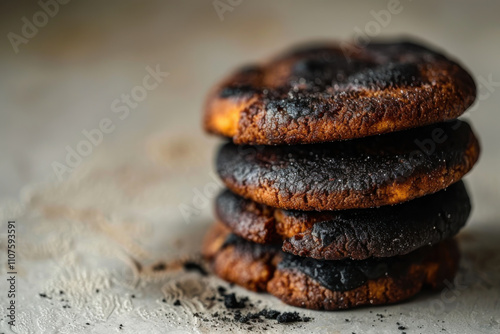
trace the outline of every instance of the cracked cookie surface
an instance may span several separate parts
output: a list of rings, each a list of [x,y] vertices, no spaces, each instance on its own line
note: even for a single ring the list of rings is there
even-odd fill
[[[283,251],[296,255],[318,259],[333,260],[349,259],[361,260],[373,257],[389,257],[406,254],[426,245],[432,245],[457,234],[466,222],[471,210],[470,200],[463,182],[459,181],[449,187],[434,194],[426,196],[401,204],[376,208],[318,212],[312,211],[298,211],[277,209],[245,199],[226,190],[216,198],[216,219],[225,225],[235,234],[249,241],[264,244],[275,244],[282,247]]]
[[[442,287],[446,280],[452,280],[457,270],[459,257],[458,249],[455,241],[451,238],[431,247],[425,247],[404,256],[385,259],[372,259],[361,261],[346,260],[340,261],[324,261],[284,254],[275,247],[255,244],[233,236],[226,227],[216,224],[205,240],[203,250],[204,254],[211,262],[215,274],[224,279],[254,291],[267,291],[290,305],[321,310],[334,310],[350,308],[366,305],[389,304],[404,300],[416,294],[425,286],[437,289]]]
[[[439,191],[458,181],[471,169],[478,159],[480,150],[479,143],[471,128],[466,122],[456,120],[414,129],[382,135],[325,144],[282,146],[257,146],[226,144],[219,149],[216,163],[219,176],[229,189],[239,195],[269,206],[286,209],[313,211],[336,210],[358,208],[368,208],[396,204]]]
[[[457,118],[472,104],[476,96],[476,86],[468,72],[455,62],[433,50],[411,42],[403,41],[391,43],[371,43],[362,48],[339,44],[324,44],[300,48],[279,56],[265,64],[245,67],[230,76],[212,90],[207,99],[204,117],[204,128],[209,132],[232,138],[236,144],[295,144],[314,143],[357,138],[417,127]]]

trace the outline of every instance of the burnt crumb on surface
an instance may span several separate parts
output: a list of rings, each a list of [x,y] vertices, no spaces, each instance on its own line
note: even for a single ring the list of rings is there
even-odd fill
[[[308,322],[312,319],[309,317],[302,317],[296,312],[281,312],[274,310],[269,310],[265,309],[258,312],[250,312],[244,315],[239,310],[235,312],[233,319],[241,323],[247,323],[251,321],[259,322],[263,322],[262,317],[266,319],[277,320],[278,323]]]
[[[239,300],[238,301],[234,293],[230,293],[232,294],[228,294],[224,295],[224,304],[226,308],[244,308],[246,305],[247,300],[248,302],[248,298],[244,297]]]
[[[247,331],[266,331],[273,330],[278,323],[290,323],[288,328],[293,329],[302,328],[302,324],[312,319],[296,312],[282,312],[265,307],[263,301],[259,299],[250,299],[249,296],[241,295],[229,284],[225,286],[220,285],[211,288],[208,295],[203,298],[208,303],[206,310],[197,312],[192,315],[206,328],[217,328],[223,324],[226,328]],[[164,297],[160,295],[156,302],[162,315],[166,317],[167,321],[171,321],[176,322],[175,315],[179,311],[184,312],[183,306],[189,311],[188,299],[183,299],[178,296],[166,296]],[[51,299],[50,303],[61,301],[57,306],[65,310],[76,307],[70,306],[72,302],[71,293],[58,290],[36,293],[41,298]],[[124,324],[114,323],[113,325],[116,331],[124,332],[131,329],[125,328]],[[136,291],[128,292],[129,298],[141,298],[142,294]],[[95,325],[82,319],[81,326],[88,328]],[[93,289],[90,293],[98,293],[100,289]],[[169,306],[173,309],[168,313]],[[173,311],[175,308],[177,312]]]
[[[166,269],[167,267],[165,263],[157,263],[159,264],[155,264],[152,268],[153,271],[162,271]]]
[[[250,297],[239,295],[232,290],[231,284],[226,287],[219,285],[212,290],[212,294],[206,297],[205,300],[211,303],[209,310],[192,314],[210,328],[217,328],[220,324],[224,324],[230,328],[248,331],[267,331],[275,329],[277,324],[289,324],[291,330],[303,327],[300,323],[308,322],[313,319],[297,312],[282,312],[262,306],[263,301],[259,299],[250,300]],[[51,292],[38,293],[39,297],[62,302],[58,305],[64,309],[71,309],[69,295],[61,290],[56,290]],[[171,299],[168,297],[159,297],[158,302],[165,304],[169,304],[176,307],[184,306],[182,299]],[[123,324],[115,324],[115,328],[121,332],[126,330]],[[172,319],[175,313],[164,313],[165,317]],[[92,326],[91,322],[83,322],[82,326]],[[130,294],[130,298],[136,298],[138,294]],[[98,293],[100,289],[95,289],[94,292]]]
[[[278,311],[274,310],[263,309],[265,310],[260,311],[260,313],[264,318],[269,319],[277,319],[280,314],[282,314]]]
[[[188,261],[183,264],[183,266],[184,270],[189,271],[195,271],[202,275],[203,276],[207,276],[208,274],[208,272],[199,264],[195,262],[189,261]]]
[[[217,286],[216,293],[222,298],[211,297],[207,297],[206,300],[220,302],[225,309],[210,313],[211,319],[217,322],[231,323],[238,326],[247,325],[251,327],[245,327],[246,330],[251,330],[250,328],[262,330],[269,330],[274,328],[268,321],[275,321],[282,324],[289,323],[303,323],[311,321],[312,317],[302,316],[297,312],[282,312],[268,308],[258,309],[262,301],[260,300],[250,302],[250,298],[237,296],[235,292],[228,292],[228,289],[222,286]],[[200,313],[194,315],[206,322],[207,317]]]
[[[301,321],[302,319],[298,313],[299,312],[285,312],[281,314],[277,317],[278,324],[279,323],[287,323]]]
[[[217,290],[220,295],[224,295],[226,293],[227,289],[222,286],[219,286],[218,285]]]

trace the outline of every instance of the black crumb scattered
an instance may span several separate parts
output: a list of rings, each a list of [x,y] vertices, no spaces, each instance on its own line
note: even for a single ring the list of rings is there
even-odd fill
[[[184,269],[187,271],[195,271],[199,272],[202,276],[207,276],[208,274],[207,272],[200,264],[193,262],[188,261],[183,264]]]
[[[166,303],[166,299],[164,297],[162,300],[163,303]]]
[[[131,298],[134,299],[135,297],[134,293],[133,295],[132,293]]]
[[[269,319],[277,319],[280,314],[280,312],[275,310],[269,310],[265,309],[261,311],[260,312],[260,313],[264,318]]]
[[[401,325],[397,328],[400,330],[405,330],[408,329],[404,326]],[[398,324],[399,326],[399,323]]]
[[[350,320],[349,319],[345,319],[345,322],[349,322]]]
[[[61,295],[65,294],[64,293],[64,291],[60,290],[59,293]]]
[[[300,315],[296,312],[285,312],[281,314],[277,317],[278,324],[279,323],[287,323],[301,321],[301,319]]]
[[[43,298],[46,298],[51,299],[44,293],[39,293],[39,296]]]
[[[229,309],[238,308],[244,308],[246,305],[247,300],[248,302],[248,298],[245,297],[240,299],[241,300],[237,300],[235,294],[233,293],[229,294],[225,294],[224,297],[224,304],[226,308],[231,308]]]
[[[88,323],[87,321],[86,325],[90,325],[89,321]]]
[[[121,330],[123,329],[123,325],[121,323],[119,326],[120,331]]]
[[[199,312],[192,314],[204,322],[211,322],[210,318],[216,322],[222,322],[231,323],[235,326],[246,331],[258,331],[262,330],[266,331],[274,329],[273,325],[267,321],[272,320],[283,324],[288,323],[309,322],[313,318],[302,316],[297,312],[282,312],[275,310],[265,308],[259,310],[260,307],[255,305],[261,304],[262,300],[252,301],[251,303],[248,297],[237,296],[235,292],[229,292],[228,289],[222,286],[217,286],[217,294],[205,299],[222,304],[227,310],[221,310],[211,313],[201,313]],[[181,301],[177,300],[174,303],[175,307],[181,305]],[[301,325],[290,325],[295,327],[290,327],[293,329]],[[211,328],[217,328],[212,322]],[[166,302],[165,298],[161,301]]]
[[[98,289],[96,289],[95,292],[98,293],[101,291]]]
[[[162,271],[166,269],[166,265],[163,263],[159,263],[155,265],[152,268],[153,271]]]

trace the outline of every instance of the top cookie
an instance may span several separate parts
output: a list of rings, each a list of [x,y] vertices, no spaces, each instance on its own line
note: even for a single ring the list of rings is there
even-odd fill
[[[370,44],[362,48],[341,44],[325,44],[295,50],[259,66],[246,67],[228,77],[212,91],[208,98],[205,109],[204,126],[208,132],[230,137],[238,144],[262,144],[266,145],[314,143],[350,139],[391,132],[457,118],[475,101],[476,87],[472,78],[460,65],[440,54],[423,46],[408,42]]]

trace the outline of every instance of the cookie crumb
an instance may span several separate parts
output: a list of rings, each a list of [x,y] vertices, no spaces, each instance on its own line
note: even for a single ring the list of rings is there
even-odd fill
[[[238,301],[234,293],[230,293],[232,294],[228,294],[224,295],[224,304],[226,308],[244,308],[246,305],[246,301],[248,301],[248,298],[242,298]]]
[[[277,317],[278,324],[279,323],[285,323],[296,322],[301,320],[301,318],[297,312],[285,312],[281,314]]]
[[[199,264],[194,262],[188,261],[183,264],[184,270],[189,271],[195,271],[199,273],[203,276],[207,276],[208,274],[208,272]]]

